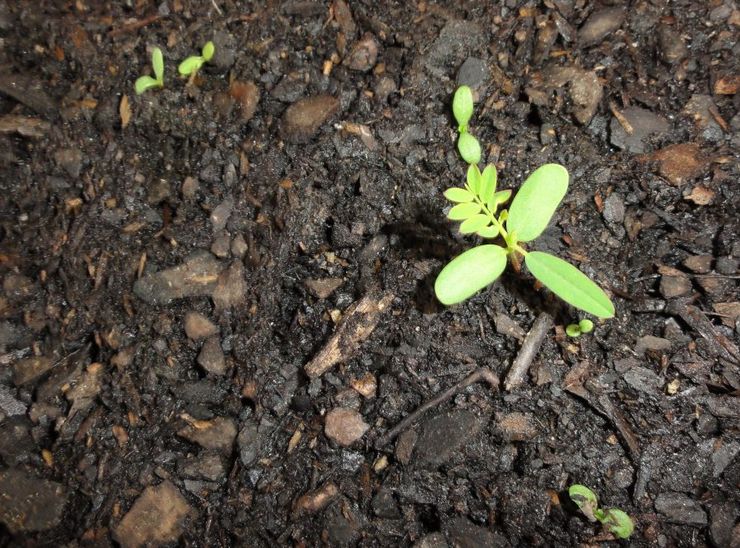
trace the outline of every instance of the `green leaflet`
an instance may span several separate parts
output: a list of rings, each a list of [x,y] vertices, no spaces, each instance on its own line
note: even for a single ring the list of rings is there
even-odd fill
[[[545,230],[552,216],[568,189],[568,172],[564,167],[558,164],[545,164],[533,172],[526,180],[518,191],[509,209],[509,216],[506,227],[509,232],[516,231],[519,241],[527,242],[536,238]]]
[[[202,57],[206,62],[211,60],[215,52],[215,46],[212,41],[208,41],[202,48]]]
[[[152,54],[152,65],[154,74],[157,81],[160,85],[163,85],[164,69],[164,64],[163,55],[161,49],[157,47],[153,49]]]
[[[467,219],[472,216],[481,212],[481,207],[478,203],[469,202],[467,203],[462,203],[455,206],[448,212],[448,218],[452,220],[457,220],[459,221]]]
[[[501,191],[495,192],[492,198],[488,203],[489,208],[492,212],[498,209],[499,206],[507,202],[511,196],[512,191],[509,189]]]
[[[490,225],[480,229],[475,233],[482,238],[487,238],[492,239],[497,237],[499,233],[498,227],[494,225]]]
[[[481,148],[479,143],[476,138],[469,133],[463,131],[458,138],[458,149],[463,160],[469,164],[478,164],[481,159]]]
[[[468,168],[467,172],[466,181],[469,189],[473,194],[478,195],[480,187],[481,174],[479,169],[477,165],[471,164]]]
[[[446,305],[456,304],[468,298],[497,279],[501,274],[506,266],[507,258],[506,251],[500,246],[487,244],[472,248],[461,254],[445,266],[438,276],[435,283],[435,293],[439,301]]]
[[[205,62],[204,58],[200,56],[191,56],[182,61],[178,67],[179,73],[184,76],[188,76],[195,72],[199,70]]]
[[[481,180],[479,192],[479,195],[482,201],[487,204],[492,200],[496,189],[497,179],[497,174],[495,166],[491,164],[485,167],[481,175]]]
[[[490,221],[488,216],[484,214],[477,214],[470,217],[463,222],[461,224],[459,229],[462,234],[472,234],[485,227]]]
[[[150,89],[160,86],[160,83],[155,79],[149,76],[140,76],[135,82],[135,91],[137,95],[139,95]]]
[[[467,131],[467,125],[473,113],[474,107],[472,92],[471,88],[467,86],[460,86],[454,94],[452,106],[454,116],[458,124],[460,133]]]
[[[474,200],[475,196],[471,192],[466,189],[461,188],[457,187],[453,187],[445,190],[444,195],[449,201],[456,203],[461,203],[470,202]]]
[[[604,291],[573,265],[555,256],[543,252],[531,251],[525,255],[525,263],[530,272],[541,282],[559,297],[575,307],[601,318],[610,318],[614,316],[615,311],[612,303]]]

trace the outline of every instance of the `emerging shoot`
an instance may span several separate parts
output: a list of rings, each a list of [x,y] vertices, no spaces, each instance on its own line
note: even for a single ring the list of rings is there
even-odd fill
[[[575,484],[570,487],[568,492],[571,499],[579,508],[589,521],[599,521],[607,530],[618,538],[622,539],[626,539],[630,537],[634,530],[634,524],[628,514],[617,508],[613,508],[603,509],[598,507],[598,501],[595,493],[585,486],[579,484]]]
[[[178,72],[183,76],[187,76],[191,77],[195,75],[205,63],[211,60],[215,52],[215,45],[210,41],[203,46],[201,56],[191,56],[182,61],[178,67]]]
[[[135,91],[137,95],[139,95],[150,89],[164,87],[164,64],[162,50],[156,46],[152,52],[152,67],[155,78],[145,75],[138,78],[135,83]]]

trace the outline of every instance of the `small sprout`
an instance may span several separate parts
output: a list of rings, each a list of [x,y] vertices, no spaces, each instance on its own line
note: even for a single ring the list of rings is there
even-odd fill
[[[152,52],[152,66],[155,77],[153,79],[151,76],[145,75],[138,78],[135,83],[135,91],[137,95],[139,95],[150,89],[157,88],[155,87],[164,88],[164,64],[162,50],[156,46]]]
[[[458,142],[458,151],[465,162],[469,164],[478,164],[481,159],[481,148],[477,139],[468,132],[464,132],[459,135]]]
[[[583,319],[577,324],[569,324],[566,328],[566,334],[570,337],[574,337],[574,338],[592,331],[594,327],[594,325],[592,321],[588,319]]]
[[[590,332],[593,330],[594,326],[593,322],[591,320],[587,319],[582,319],[578,324],[581,333],[585,334]]]
[[[630,537],[634,530],[634,524],[630,517],[622,510],[615,508],[610,508],[606,510],[598,508],[598,501],[595,493],[585,486],[579,484],[575,484],[569,487],[568,493],[571,499],[579,508],[590,521],[600,521],[608,531],[617,537],[622,539],[626,539]]]
[[[178,72],[183,76],[194,76],[206,62],[210,61],[214,55],[215,49],[213,42],[209,41],[202,47],[202,56],[191,56],[182,61],[178,67]]]
[[[580,336],[582,332],[580,329],[578,324],[571,324],[567,325],[565,330],[567,335],[570,337],[575,338]]]
[[[454,116],[458,124],[458,130],[461,134],[467,132],[467,125],[472,116],[474,107],[472,92],[471,88],[467,86],[460,86],[456,91],[454,95],[452,106]]]

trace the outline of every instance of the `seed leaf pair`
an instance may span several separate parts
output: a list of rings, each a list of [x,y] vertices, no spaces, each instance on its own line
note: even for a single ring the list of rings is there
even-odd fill
[[[151,62],[154,75],[154,78],[150,76],[146,75],[139,77],[135,82],[135,91],[137,95],[139,95],[150,89],[158,87],[164,87],[164,64],[163,55],[161,49],[156,46],[152,51],[152,58]]]
[[[598,507],[598,500],[596,494],[584,485],[574,484],[569,487],[568,493],[570,498],[580,509],[590,522],[598,521],[603,524],[606,529],[617,537],[622,539],[626,539],[630,537],[634,530],[634,524],[629,515],[620,509],[614,508],[602,509]]]

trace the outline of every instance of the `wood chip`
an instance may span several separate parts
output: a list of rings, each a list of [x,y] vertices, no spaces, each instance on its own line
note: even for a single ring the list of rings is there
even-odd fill
[[[706,205],[712,203],[715,197],[715,192],[712,190],[702,185],[698,185],[692,189],[691,193],[686,196],[685,199],[694,203],[701,206]]]
[[[50,124],[44,120],[23,116],[9,114],[4,116],[0,117],[0,134],[17,133],[25,137],[38,138],[42,137],[49,130]]]
[[[121,120],[121,126],[124,130],[128,125],[131,118],[131,110],[129,101],[128,96],[124,94],[121,99],[119,106],[119,112]]]

